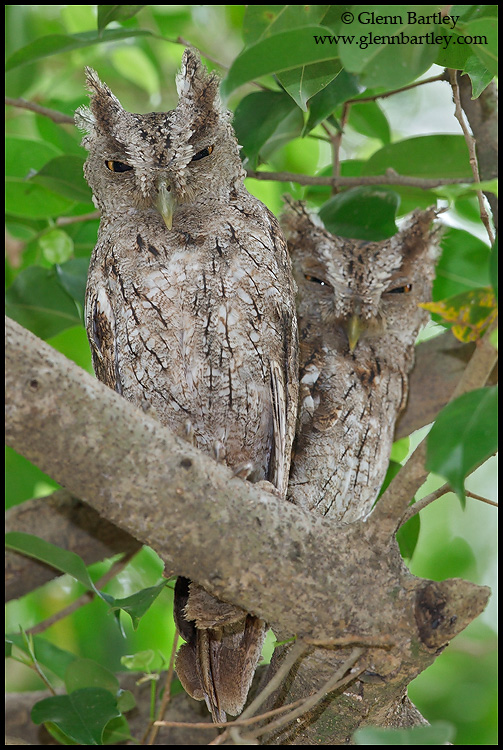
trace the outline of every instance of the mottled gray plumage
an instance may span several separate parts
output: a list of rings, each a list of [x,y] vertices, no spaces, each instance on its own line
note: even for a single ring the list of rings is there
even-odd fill
[[[156,415],[161,423],[251,481],[267,480],[285,497],[298,396],[297,341],[294,288],[286,244],[274,215],[245,189],[238,145],[227,113],[219,101],[217,75],[207,73],[194,50],[186,49],[177,81],[178,105],[172,112],[141,114],[128,113],[91,68],[86,71],[91,104],[77,111],[76,123],[88,133],[82,142],[89,151],[84,171],[101,214],[98,240],[90,263],[86,301],[86,323],[97,377],[133,403]],[[216,721],[241,711],[263,643],[265,623],[235,606],[220,602],[195,584],[181,578],[175,590],[175,616],[186,643],[179,651],[176,668],[183,685],[195,698],[205,699]]]
[[[306,509],[345,523],[368,515],[377,497],[387,470],[397,416],[406,403],[408,376],[414,360],[414,344],[420,327],[429,316],[417,303],[429,301],[438,241],[438,231],[430,230],[435,210],[415,211],[395,236],[381,242],[365,242],[333,236],[323,226],[320,220],[309,215],[301,203],[290,201],[282,222],[288,242],[298,289],[300,368],[299,416],[293,454],[288,499]]]

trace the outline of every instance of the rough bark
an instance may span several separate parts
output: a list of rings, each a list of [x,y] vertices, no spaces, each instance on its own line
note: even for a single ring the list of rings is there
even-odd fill
[[[105,519],[155,549],[171,570],[195,580],[213,594],[265,618],[278,635],[295,635],[307,645],[304,657],[319,660],[319,680],[337,664],[343,663],[356,644],[364,648],[354,677],[321,707],[267,741],[271,744],[344,744],[360,723],[401,723],[399,706],[407,683],[434,660],[447,643],[484,609],[490,590],[458,579],[437,583],[413,577],[402,562],[392,531],[385,539],[373,523],[359,522],[342,527],[301,511],[231,474],[230,470],[188,445],[15,323],[7,322],[7,443],[95,509]],[[284,684],[292,696],[303,689],[302,683]],[[328,647],[310,653],[313,639]]]
[[[48,541],[79,554],[88,565],[120,552],[129,553],[140,546],[138,542],[116,526],[103,521],[97,512],[65,490],[60,490],[47,497],[34,499],[12,508],[6,514],[6,530],[38,534]],[[439,411],[449,400],[475,348],[475,344],[462,344],[448,333],[418,345],[416,364],[410,376],[410,392],[406,409],[402,413],[396,427],[395,440],[403,437],[431,422]],[[6,562],[5,597],[6,601],[19,597],[53,579],[57,574],[53,569],[36,560],[7,551]],[[497,381],[496,369],[489,382],[493,383]]]

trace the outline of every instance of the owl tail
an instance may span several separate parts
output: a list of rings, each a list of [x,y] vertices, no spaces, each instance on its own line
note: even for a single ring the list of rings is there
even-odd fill
[[[226,714],[238,715],[243,709],[261,652],[266,630],[265,622],[241,609],[220,601],[195,584],[184,578],[178,578],[175,588],[175,620],[180,633],[186,642],[178,651],[175,668],[184,689],[196,700],[205,700],[214,722],[226,722]]]

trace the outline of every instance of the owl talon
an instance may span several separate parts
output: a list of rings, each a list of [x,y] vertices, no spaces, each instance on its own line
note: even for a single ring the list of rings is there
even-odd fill
[[[249,462],[244,462],[239,464],[233,468],[233,475],[241,478],[246,480],[254,470],[254,466],[253,463],[248,461]]]
[[[270,482],[266,480],[261,480],[257,482],[254,485],[276,496],[276,497],[283,498],[281,491]]]
[[[189,419],[185,423],[184,427],[185,431],[185,438],[187,442],[194,446],[195,444],[195,435],[192,423]]]
[[[213,445],[212,448],[213,456],[217,462],[219,462],[223,459],[224,453],[224,447],[222,443],[220,441],[216,440]]]

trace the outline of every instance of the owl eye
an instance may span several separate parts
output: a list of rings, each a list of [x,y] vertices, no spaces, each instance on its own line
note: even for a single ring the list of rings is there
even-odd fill
[[[405,285],[396,287],[396,288],[390,289],[386,292],[388,293],[397,294],[407,294],[411,292],[412,290],[412,284],[407,284]]]
[[[310,275],[305,274],[305,279],[308,281],[316,283],[322,286],[327,286],[328,288],[329,284],[328,283],[320,279]]]
[[[124,163],[118,161],[106,160],[105,163],[108,169],[113,172],[124,172],[129,171],[133,169],[133,167]]]
[[[211,145],[197,153],[193,156],[191,161],[196,161],[208,156],[212,153],[214,149],[214,145]]]

